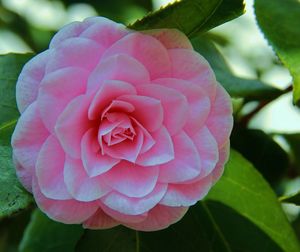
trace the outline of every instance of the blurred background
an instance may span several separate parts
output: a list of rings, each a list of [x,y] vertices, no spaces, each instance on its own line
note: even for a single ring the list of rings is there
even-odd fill
[[[46,49],[53,34],[64,25],[73,21],[80,21],[87,17],[100,15],[125,24],[129,24],[142,17],[149,11],[157,9],[171,1],[166,0],[62,0],[0,0],[0,54],[13,53],[40,52]],[[219,49],[224,55],[235,75],[242,77],[259,79],[271,85],[284,89],[290,86],[292,81],[290,74],[281,64],[257,27],[253,7],[253,0],[246,0],[246,14],[235,20],[220,26],[210,31],[211,36]],[[290,91],[267,105],[250,121],[249,127],[262,130],[272,135],[275,140],[289,153],[291,147],[279,133],[300,133],[300,110],[292,105],[292,95]],[[296,175],[281,181],[279,194],[290,194],[299,190],[300,186],[300,178]],[[293,221],[299,214],[299,208],[288,205],[284,205],[289,217]],[[294,153],[292,158],[295,162],[299,159]],[[246,105],[251,109],[251,103]]]

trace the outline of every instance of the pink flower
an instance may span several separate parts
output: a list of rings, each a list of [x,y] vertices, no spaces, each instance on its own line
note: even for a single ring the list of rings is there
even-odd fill
[[[21,115],[12,138],[13,153],[18,175],[24,186],[32,193],[38,205],[50,218],[65,223],[83,223],[84,227],[94,229],[108,228],[121,224],[134,229],[147,231],[163,229],[182,218],[189,207],[204,197],[221,174],[229,153],[229,137],[232,126],[231,105],[229,96],[217,82],[212,70],[206,60],[193,50],[189,40],[178,30],[155,30],[142,33],[128,30],[123,26],[101,17],[96,17],[73,23],[60,30],[52,40],[49,49],[30,60],[24,67],[17,83],[17,102]]]

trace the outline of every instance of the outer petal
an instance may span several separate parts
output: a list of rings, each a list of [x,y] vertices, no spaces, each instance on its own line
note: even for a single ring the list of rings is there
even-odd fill
[[[215,77],[213,72],[208,63],[201,55],[194,51],[185,49],[170,49],[168,51],[170,59],[172,63],[172,77],[191,81],[195,84],[203,88],[207,93],[210,98],[213,99],[215,95],[216,83]]]
[[[161,205],[157,205],[157,206],[150,210],[147,217],[144,221],[137,223],[124,223],[125,226],[141,231],[155,231],[167,228],[169,226],[174,223],[178,221],[184,216],[188,209],[189,208],[183,207],[169,207]]]
[[[157,181],[159,170],[158,166],[147,167],[139,166],[135,164],[124,161],[122,161],[102,176],[105,176],[105,181],[114,189],[119,192],[129,197],[143,197],[153,191]]]
[[[99,90],[94,97],[89,108],[88,113],[89,119],[93,120],[94,119],[100,119],[103,111],[104,111],[106,107],[110,105],[113,100],[122,95],[132,94],[136,94],[136,92],[135,87],[128,83],[123,81],[113,80],[107,80]]]
[[[142,221],[146,219],[147,217],[147,212],[142,214],[136,215],[127,215],[114,210],[108,207],[102,203],[100,203],[100,205],[102,209],[106,214],[110,216],[114,219],[120,222],[125,223],[137,223]]]
[[[98,210],[88,219],[83,223],[83,227],[89,229],[108,229],[116,226],[120,223],[113,219],[108,215],[100,208],[98,208]]]
[[[184,95],[187,99],[189,106],[188,116],[187,121],[184,127],[185,132],[191,136],[197,132],[204,124],[210,112],[211,106],[209,97],[205,91],[198,85],[196,85],[188,81],[172,78],[160,78],[162,79],[157,79],[151,82],[175,89]]]
[[[50,57],[46,67],[46,74],[62,68],[67,67],[79,67],[85,69],[89,71],[93,70],[98,63],[102,54],[104,50],[100,45],[93,41],[88,39],[82,38],[72,38],[65,40],[56,48],[51,50],[51,57]]]
[[[13,163],[14,163],[17,176],[22,184],[25,188],[28,191],[32,193],[32,180],[34,173],[34,171],[32,170],[28,170],[21,165],[13,153]]]
[[[190,138],[183,132],[182,132],[177,135],[173,137],[173,141],[175,153],[175,158],[171,161],[167,163],[160,166],[159,182],[176,183],[181,182],[195,178],[196,176],[200,174],[201,168],[199,155],[197,151],[196,147]]]
[[[162,104],[164,111],[164,116],[163,123],[166,127],[171,135],[178,133],[182,129],[185,124],[187,120],[188,110],[188,103],[185,96],[173,89],[165,87],[160,85],[153,84],[149,85],[142,85],[137,87],[137,91],[139,95],[148,96],[160,100]]]
[[[88,119],[88,106],[89,108],[91,98],[86,95],[80,95],[72,100],[67,106],[58,119],[55,127],[55,131],[62,146],[66,153],[75,158],[80,158],[81,154],[81,140],[84,134],[88,129],[93,127],[93,123]]]
[[[98,208],[98,204],[94,201],[95,202],[82,202],[74,200],[54,200],[46,198],[41,192],[36,180],[37,179],[33,179],[33,191],[36,202],[39,208],[48,215],[48,217],[57,221],[62,222],[66,224],[78,224],[83,222],[95,213]]]
[[[150,74],[151,79],[170,76],[170,62],[167,51],[161,43],[153,37],[141,34],[142,33],[131,33],[118,41],[114,44],[104,53],[103,58],[106,58],[120,53],[129,55],[133,57],[142,63],[148,70]]]
[[[36,174],[38,183],[41,190],[44,195],[48,198],[59,200],[64,200],[72,198],[67,189],[64,180],[63,171],[65,159],[65,154],[58,141],[54,136],[49,136],[48,138],[42,147],[39,154],[36,166]]]
[[[189,184],[169,184],[168,189],[165,195],[161,201],[160,200],[160,204],[168,206],[178,207],[181,206],[190,206],[195,204],[196,202],[205,197],[212,185],[212,176],[208,176],[196,182]]]
[[[118,98],[118,100],[126,101],[127,102],[132,104],[135,108],[135,109],[131,114],[131,116],[139,122],[144,128],[150,132],[152,132],[158,130],[162,125],[163,118],[164,112],[160,101],[156,99],[144,96],[132,95],[123,95]]]
[[[46,63],[48,62],[49,58],[49,50],[39,54],[26,63],[22,70],[21,74],[19,76],[16,86],[16,95],[17,105],[20,112],[23,113],[26,108],[33,102],[36,100],[38,94],[38,90],[40,83],[44,76],[45,72]]]
[[[136,85],[147,83],[151,80],[148,72],[144,66],[139,62],[135,59],[125,54],[116,54],[101,61],[92,73],[89,79],[88,86],[88,92],[96,92],[103,85],[106,80],[118,80],[122,81]]]
[[[67,67],[55,71],[45,76],[45,77],[42,81],[37,101],[38,101],[38,105],[41,116],[48,130],[53,133],[55,124],[57,119],[60,114],[71,100],[75,97],[84,93],[86,88],[88,75],[89,74],[86,70],[76,67]]]
[[[64,179],[67,187],[71,195],[77,200],[86,202],[95,200],[100,198],[110,192],[111,190],[104,179],[100,176],[90,178],[85,171],[81,160],[77,159],[73,159],[66,155],[66,160],[64,168]]]
[[[62,42],[70,38],[78,37],[82,32],[95,23],[100,22],[102,22],[106,18],[100,17],[91,17],[86,19],[82,22],[73,22],[69,24],[66,25],[59,30],[52,39],[50,44],[50,48],[54,48],[59,46]]]
[[[233,126],[232,107],[231,101],[229,96],[222,86],[218,85],[215,99],[210,113],[206,124],[210,131],[213,135],[215,138],[217,142],[219,147],[222,147],[228,140]]]
[[[108,48],[117,41],[119,40],[130,32],[124,25],[116,23],[110,20],[103,17],[99,17],[99,19],[92,25],[91,25],[80,34],[80,37],[88,38],[93,40],[98,43],[105,48]]]
[[[43,144],[49,135],[49,132],[45,128],[38,111],[36,101],[27,108],[20,118],[13,133],[12,138],[12,144],[14,156],[19,165],[18,166],[20,169],[22,166],[22,176],[27,177],[26,172],[30,175],[34,173],[36,161],[40,150]],[[24,186],[31,190],[31,185],[25,182]]]
[[[132,215],[137,215],[142,214],[146,212],[155,206],[163,197],[167,190],[167,184],[157,184],[154,189],[151,193],[145,196],[140,198],[128,197],[120,193],[116,192],[112,192],[107,195],[100,200],[108,207],[123,214]]]
[[[228,141],[219,151],[219,160],[212,174],[213,178],[213,183],[216,183],[223,173],[224,169],[224,166],[227,161],[228,161],[229,157],[230,146],[230,142]]]
[[[99,148],[99,144],[97,140],[97,131],[94,129],[89,129],[84,135],[81,142],[81,157],[85,170],[87,173],[89,177],[94,177],[99,175],[107,171],[113,167],[115,165],[121,161],[119,160],[111,157],[107,155],[102,155],[100,152]]]
[[[186,49],[190,49],[192,50],[193,48],[191,43],[184,33],[176,29],[154,29],[152,30],[147,30],[143,31],[145,34],[150,35],[158,40],[168,49],[182,48]]]
[[[192,137],[194,143],[197,148],[201,161],[201,172],[200,177],[204,177],[208,175],[215,167],[219,159],[219,154],[218,147],[217,143],[215,139],[207,128],[208,127],[203,127],[199,132]]]
[[[150,166],[162,164],[166,163],[174,159],[174,148],[173,143],[171,137],[165,127],[161,127],[160,129],[152,133],[152,137],[154,138],[155,143],[151,149],[144,153],[139,155],[136,161],[137,164],[144,166]]]

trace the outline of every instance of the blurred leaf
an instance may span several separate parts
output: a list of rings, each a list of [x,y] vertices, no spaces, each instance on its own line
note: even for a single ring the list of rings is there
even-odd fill
[[[289,165],[289,161],[287,153],[283,150],[279,144],[274,141],[271,137],[261,130],[248,129],[235,127],[232,133],[231,138],[231,144],[233,148],[237,150],[246,158],[253,163],[254,167],[258,169],[267,180],[273,185],[277,183],[286,173]]]
[[[255,11],[257,20],[260,27],[271,45],[283,63],[290,71],[294,82],[294,102],[300,104],[300,28],[300,2],[297,0],[255,0]]]
[[[118,227],[109,230],[93,231],[86,231],[76,247],[79,252],[94,251],[95,247],[101,251],[117,252],[122,251],[134,251],[147,252],[152,251],[175,252],[188,251],[192,252],[205,251],[260,251],[269,252],[286,251],[293,252],[299,251],[300,247],[293,231],[273,191],[251,164],[236,152],[232,150],[230,160],[226,166],[225,173],[203,201],[199,202],[188,211],[184,218],[177,223],[164,230],[155,232],[138,232],[122,227]]]
[[[13,131],[18,118],[19,114],[16,103],[16,84],[18,76],[23,66],[32,56],[32,54],[8,54],[4,55],[0,55],[0,145],[10,145],[10,138]]]
[[[17,252],[19,244],[23,236],[23,233],[30,219],[31,209],[28,210],[23,212],[19,214],[17,214],[9,218],[7,218],[3,219],[0,223],[0,251],[5,252]]]
[[[95,231],[96,230],[86,230],[85,233],[78,243],[75,251],[80,252],[94,252],[96,247],[98,251],[115,252],[134,252],[134,251],[138,252],[137,246],[140,241],[136,231],[126,228],[122,226],[118,226],[112,229]],[[144,252],[141,249],[140,252]],[[159,250],[162,251],[164,250]]]
[[[244,13],[244,5],[243,0],[182,0],[180,1],[176,1],[154,12],[150,13],[142,19],[129,26],[130,29],[142,30],[164,28],[175,28],[180,30],[190,37],[192,37],[199,33],[206,31],[214,27],[237,17]]]
[[[298,170],[300,170],[300,133],[296,133],[294,134],[281,134],[281,136],[283,136],[288,143],[291,149],[291,153],[293,157],[294,161],[296,164]]]
[[[300,206],[300,190],[299,192],[295,194],[290,196],[286,196],[280,197],[280,201],[284,203],[292,203],[296,205]]]
[[[76,244],[84,232],[83,228],[79,225],[67,225],[60,223],[54,221],[50,219],[39,210],[37,209],[33,214],[30,224],[27,227],[25,231],[24,236],[20,244],[19,251],[22,252],[60,252],[73,252]]]
[[[7,146],[0,146],[0,175],[1,173],[0,180],[0,219],[6,217],[27,207],[32,201],[31,197],[20,184],[15,174],[14,166],[12,162],[12,157],[11,148]]]
[[[204,36],[200,36],[193,39],[192,42],[194,49],[206,58],[212,67],[216,75],[217,79],[232,97],[238,98],[241,97],[245,98],[249,100],[255,100],[274,99],[281,95],[283,92],[278,89],[268,85],[258,80],[247,79],[234,76],[231,71],[222,55],[213,43]]]

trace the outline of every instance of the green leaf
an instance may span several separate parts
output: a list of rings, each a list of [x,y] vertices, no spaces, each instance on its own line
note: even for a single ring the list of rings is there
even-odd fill
[[[190,37],[192,37],[199,33],[204,32],[214,27],[237,17],[244,13],[244,5],[243,0],[183,0],[179,1],[175,1],[157,11],[150,13],[142,19],[129,26],[130,29],[142,30],[164,28],[175,28],[180,30]]]
[[[39,210],[37,209],[33,214],[30,224],[26,228],[24,235],[19,248],[20,252],[54,252],[73,252],[76,244],[84,232],[83,228],[79,225],[67,225],[53,221],[50,219]]]
[[[31,196],[23,188],[18,181],[17,176],[16,178],[14,167],[11,158],[12,154],[11,152],[11,148],[7,146],[0,146],[0,175],[1,173],[0,180],[0,219],[6,217],[23,209],[27,207],[32,201]]]
[[[199,36],[191,40],[195,50],[205,57],[212,67],[216,75],[217,79],[232,97],[237,98],[245,98],[249,100],[257,100],[274,99],[281,95],[283,91],[268,85],[258,80],[241,78],[233,75],[230,69],[222,55],[213,43],[205,36]]]
[[[164,230],[155,232],[136,232],[123,227],[118,227],[109,230],[95,231],[87,231],[77,244],[76,251],[92,251],[95,246],[101,251],[113,252],[122,251],[138,251],[143,252],[156,251],[173,252],[188,251],[192,252],[205,251],[254,251],[275,252],[284,251],[295,252],[300,250],[299,244],[291,227],[274,193],[270,187],[252,165],[236,152],[232,151],[224,174],[220,180],[213,188],[204,200],[191,207],[185,217],[177,223]]]
[[[270,187],[252,165],[244,159],[241,155],[234,151],[231,151],[231,156],[225,172],[221,179],[212,189],[206,199],[216,201],[230,207],[252,222],[263,231],[281,247],[283,251],[300,251],[300,247],[296,237],[274,193]]]
[[[17,108],[15,95],[16,91],[15,91],[17,79],[21,70],[23,66],[32,56],[32,54],[8,54],[4,55],[0,55],[0,145],[10,145],[10,138],[13,131],[16,123],[19,116],[19,113]]]
[[[280,181],[285,174],[289,165],[289,161],[287,153],[283,150],[281,146],[277,143],[271,137],[261,130],[247,129],[239,127],[235,127],[231,135],[231,146],[237,150],[253,164],[255,168],[259,170],[268,182],[273,185]]]
[[[296,193],[296,194],[288,196],[284,196],[280,197],[280,201],[284,203],[290,203],[300,206],[300,191]]]
[[[257,20],[260,27],[271,45],[283,63],[289,70],[293,76],[294,92],[294,102],[299,104],[300,100],[300,28],[300,2],[297,0],[255,0],[255,11]]]
[[[297,170],[300,171],[300,133],[295,133],[293,134],[281,134],[281,136],[283,136],[288,143],[290,147],[291,151],[292,158]]]

